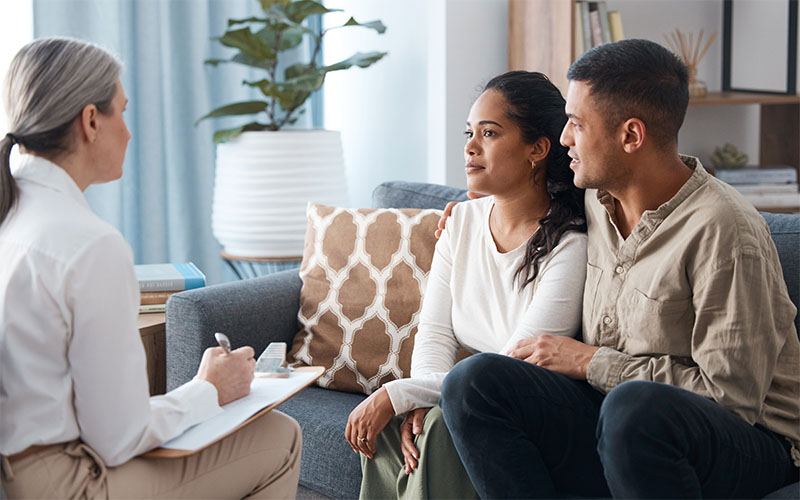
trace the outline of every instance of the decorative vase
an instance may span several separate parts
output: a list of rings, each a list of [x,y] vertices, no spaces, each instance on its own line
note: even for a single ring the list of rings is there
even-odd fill
[[[308,201],[335,206],[346,206],[347,194],[340,132],[323,130],[289,130],[282,131],[245,132],[229,142],[217,145],[216,170],[212,209],[212,230],[215,237],[223,246],[223,256],[230,261],[285,263],[273,270],[286,267],[285,262],[299,262],[302,256],[306,226],[306,209]]]
[[[699,98],[706,97],[708,93],[706,85],[704,81],[697,79],[697,67],[689,67],[689,80],[688,84],[689,90],[689,94],[690,98]]]

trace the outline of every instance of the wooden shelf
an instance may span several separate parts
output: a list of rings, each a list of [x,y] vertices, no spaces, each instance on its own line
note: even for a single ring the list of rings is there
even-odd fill
[[[166,393],[166,364],[165,313],[151,313],[149,314],[139,314],[137,320],[137,324],[145,350],[147,361],[147,368],[150,390],[150,395],[157,395]]]
[[[509,70],[521,69],[541,72],[549,76],[565,96],[568,84],[566,74],[573,60],[574,0],[509,0],[509,29],[508,52]],[[800,96],[741,92],[710,92],[707,97],[691,99],[689,105],[694,108],[742,105],[760,105],[760,154],[757,162],[762,165],[790,165],[800,169]],[[731,127],[738,126],[732,122]]]
[[[777,207],[757,206],[756,209],[760,211],[775,213],[798,214],[800,214],[800,207]]]
[[[689,99],[689,107],[712,106],[742,105],[757,104],[793,104],[800,103],[800,95],[786,95],[742,92],[709,92],[706,97]]]

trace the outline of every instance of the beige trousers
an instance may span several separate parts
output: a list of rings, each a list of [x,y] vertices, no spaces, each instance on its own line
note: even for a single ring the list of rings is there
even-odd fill
[[[79,441],[75,441],[55,446],[16,461],[12,465],[3,457],[2,485],[8,498],[210,498],[218,499],[243,497],[286,499],[295,498],[299,479],[302,438],[300,427],[294,419],[274,410],[205,450],[183,459],[164,459],[137,457],[117,467],[107,467],[91,448]]]

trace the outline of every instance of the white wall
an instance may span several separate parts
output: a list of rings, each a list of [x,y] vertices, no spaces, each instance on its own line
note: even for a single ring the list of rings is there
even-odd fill
[[[422,180],[426,178],[426,147],[428,142],[426,125],[427,95],[426,89],[427,59],[427,42],[426,15],[428,0],[329,0],[324,3],[329,8],[340,8],[346,12],[323,16],[325,27],[344,24],[351,15],[361,22],[379,19],[388,27],[382,36],[371,30],[354,27],[331,31],[324,37],[324,64],[335,63],[357,52],[385,51],[389,54],[368,69],[354,68],[329,74],[323,87],[325,128],[341,131],[347,172],[350,203],[354,206],[369,206],[372,189],[380,182],[389,179]]]
[[[388,180],[428,181],[464,186],[463,157],[463,127],[470,106],[484,82],[507,69],[507,0],[327,0],[326,7],[346,9],[343,14],[325,15],[325,26],[341,24],[351,15],[359,21],[381,19],[388,28],[383,36],[372,31],[354,28],[332,31],[325,37],[324,56],[326,65],[343,59],[358,51],[383,50],[390,54],[365,71],[358,68],[330,74],[324,87],[325,127],[342,132],[351,206],[369,206],[375,185]]]
[[[440,97],[430,103],[429,116],[438,115],[444,118],[443,124],[429,120],[429,152],[428,181],[466,188],[463,152],[465,141],[464,131],[469,109],[483,87],[491,78],[508,70],[508,0],[448,0],[444,3],[444,47],[431,47],[444,52],[437,55],[435,66],[429,66],[428,85],[429,94]],[[429,26],[430,31],[443,28]],[[432,17],[433,21],[440,20]]]

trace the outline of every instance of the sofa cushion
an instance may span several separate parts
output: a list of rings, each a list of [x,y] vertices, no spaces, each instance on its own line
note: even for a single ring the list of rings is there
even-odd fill
[[[380,208],[431,208],[443,210],[449,201],[467,201],[466,190],[442,185],[399,181],[389,181],[381,184],[374,189],[372,196],[373,207]]]
[[[800,216],[793,214],[780,214],[765,212],[761,212],[769,227],[771,235],[775,243],[778,252],[784,278],[790,298],[796,307],[800,308],[800,250]],[[800,312],[795,317],[795,325],[800,336]]]
[[[328,390],[315,387],[309,387],[279,406],[279,410],[296,419],[302,428],[303,438],[303,451],[301,461],[300,484],[315,491],[322,493],[332,498],[358,498],[362,475],[359,455],[354,453],[345,439],[345,429],[349,414],[365,397],[364,395]]]
[[[419,311],[436,241],[434,234],[441,212],[436,210],[402,209],[346,209],[310,204],[308,210],[308,228],[300,275],[303,281],[298,317],[301,329],[294,340],[289,358],[290,363],[323,366],[327,369],[318,382],[321,387],[368,394],[386,382],[409,375],[413,338],[417,328]]]

